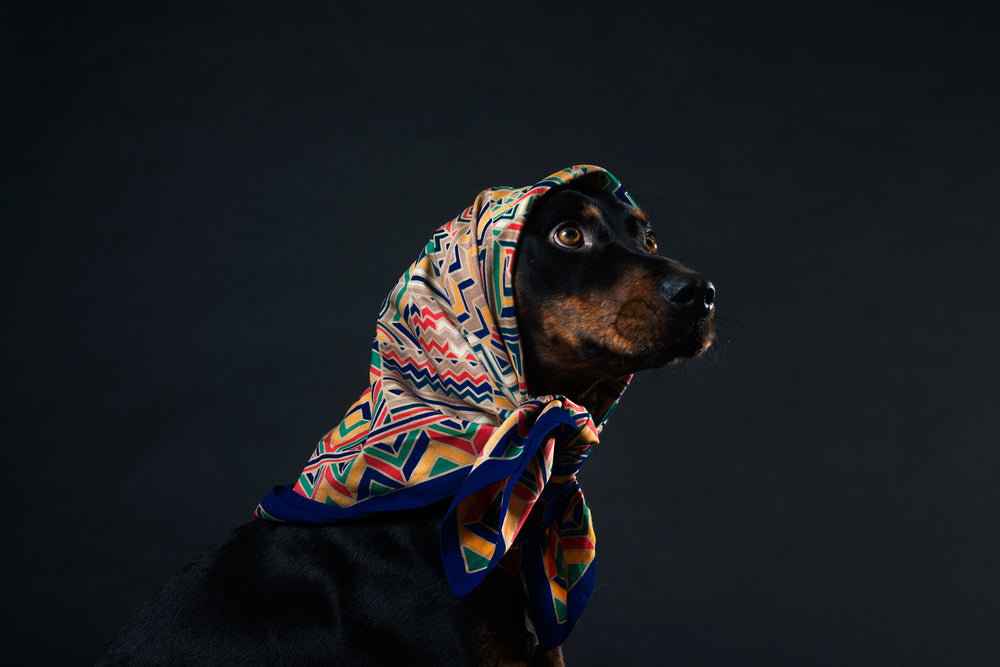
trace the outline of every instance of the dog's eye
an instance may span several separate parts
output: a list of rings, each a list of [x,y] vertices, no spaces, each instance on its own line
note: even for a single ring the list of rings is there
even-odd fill
[[[584,242],[584,237],[582,231],[577,227],[571,225],[567,225],[558,229],[555,234],[555,240],[561,245],[568,248],[578,248],[582,246]]]
[[[646,249],[652,254],[657,254],[658,248],[657,243],[655,239],[652,235],[647,234],[644,241]]]

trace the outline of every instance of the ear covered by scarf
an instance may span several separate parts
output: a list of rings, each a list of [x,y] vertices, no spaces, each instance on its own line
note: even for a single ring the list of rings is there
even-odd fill
[[[603,175],[603,189],[634,205],[617,179],[599,167],[579,165],[558,172],[530,187],[485,189],[462,214],[438,229],[383,303],[371,352],[370,384],[340,424],[323,437],[294,486],[277,486],[258,504],[256,518],[297,523],[334,524],[372,513],[425,506],[446,498],[453,498],[441,528],[441,556],[450,587],[459,597],[472,590],[517,542],[522,548],[521,562],[541,646],[551,649],[564,641],[588,602],[594,583],[595,538],[589,511],[575,476],[628,384],[629,378],[599,384],[599,401],[592,413],[561,395],[530,396],[523,377],[521,343],[515,316],[512,271],[518,239],[531,205],[549,189],[595,172]]]

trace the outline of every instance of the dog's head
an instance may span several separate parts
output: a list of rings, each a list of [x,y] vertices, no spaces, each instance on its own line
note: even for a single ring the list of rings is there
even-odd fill
[[[670,364],[681,358],[699,356],[711,345],[714,331],[715,290],[711,282],[679,262],[659,255],[657,241],[644,213],[598,188],[596,179],[584,177],[546,193],[531,209],[520,239],[514,267],[515,306],[525,355],[525,377],[533,394],[560,393],[575,399],[584,397],[596,382]]]

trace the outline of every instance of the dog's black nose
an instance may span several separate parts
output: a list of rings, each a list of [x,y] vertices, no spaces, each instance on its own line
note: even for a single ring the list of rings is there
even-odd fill
[[[666,280],[662,285],[666,298],[677,307],[689,310],[701,315],[709,313],[714,306],[715,294],[715,288],[711,282],[695,275],[676,275]]]

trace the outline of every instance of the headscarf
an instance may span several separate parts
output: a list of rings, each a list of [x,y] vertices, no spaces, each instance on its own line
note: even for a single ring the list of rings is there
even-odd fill
[[[547,190],[597,172],[602,189],[635,206],[616,178],[598,166],[577,165],[558,172],[533,185],[521,188],[497,187],[484,190],[462,214],[439,228],[382,304],[372,348],[369,385],[338,426],[324,436],[294,485],[276,487],[259,503],[254,516],[266,520],[320,524],[336,523],[373,513],[420,507],[452,497],[441,527],[441,557],[449,585],[459,597],[472,590],[516,543],[521,546],[521,562],[540,645],[550,649],[562,643],[587,604],[594,584],[595,539],[590,513],[575,476],[631,378],[600,382],[593,413],[562,395],[530,396],[524,379],[522,345],[515,315],[512,269],[519,237],[531,207]]]

